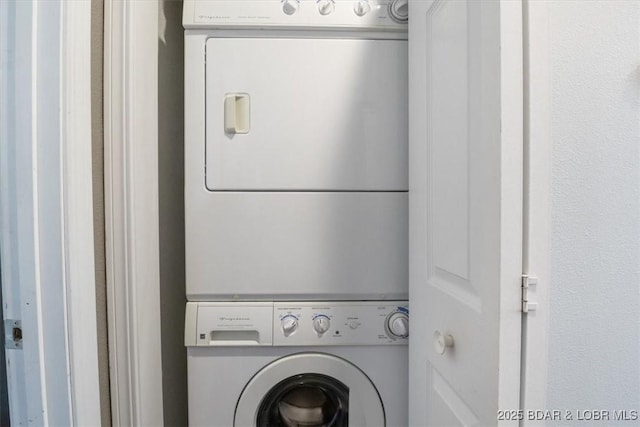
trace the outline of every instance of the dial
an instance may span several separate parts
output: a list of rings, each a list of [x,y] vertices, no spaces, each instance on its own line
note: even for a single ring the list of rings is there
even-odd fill
[[[334,0],[318,0],[317,3],[318,10],[321,15],[328,15],[333,12],[335,8],[335,4]]]
[[[287,315],[282,318],[281,321],[282,330],[286,338],[292,334],[297,330],[298,326],[298,317],[291,315]]]
[[[371,8],[369,4],[368,0],[360,0],[355,3],[353,7],[354,13],[358,16],[362,17],[363,16],[369,12]]]
[[[317,315],[313,320],[313,327],[314,331],[319,335],[317,336],[321,336],[329,330],[330,326],[330,320],[327,316],[323,315]]]
[[[409,6],[408,4],[408,0],[392,0],[388,5],[388,12],[391,19],[398,23],[408,23],[408,10]]]
[[[282,3],[282,8],[283,12],[287,15],[292,15],[298,11],[300,2],[299,0],[283,0]]]
[[[386,329],[389,336],[394,339],[397,338],[407,338],[409,335],[409,318],[407,313],[399,311],[396,311],[389,315],[386,320]]]

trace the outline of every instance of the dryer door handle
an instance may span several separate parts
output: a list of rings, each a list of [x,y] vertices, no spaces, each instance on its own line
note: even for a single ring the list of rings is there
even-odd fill
[[[226,93],[224,101],[224,131],[228,134],[247,134],[250,130],[250,103],[251,105],[250,96],[248,93]]]

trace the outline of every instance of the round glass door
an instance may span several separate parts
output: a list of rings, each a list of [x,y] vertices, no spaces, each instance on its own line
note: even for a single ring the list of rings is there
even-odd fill
[[[287,355],[268,364],[255,374],[247,384],[239,397],[234,414],[234,427],[342,427],[355,426],[382,427],[386,425],[385,420],[384,407],[375,386],[364,372],[352,363],[337,356],[323,353],[310,352]]]
[[[260,426],[281,427],[348,427],[349,391],[348,387],[334,378],[325,375],[313,373],[305,373],[289,377],[276,385],[269,391],[260,404],[257,415],[256,424]]]

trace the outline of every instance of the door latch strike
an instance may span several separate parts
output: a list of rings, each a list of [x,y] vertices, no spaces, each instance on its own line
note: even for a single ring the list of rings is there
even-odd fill
[[[22,349],[23,345],[22,338],[22,333],[21,320],[9,319],[5,319],[5,326],[4,330],[5,334],[5,349]]]

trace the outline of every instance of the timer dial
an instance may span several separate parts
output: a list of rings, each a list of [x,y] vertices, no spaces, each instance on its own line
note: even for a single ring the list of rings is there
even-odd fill
[[[392,0],[388,5],[388,12],[391,19],[398,23],[408,23],[408,10],[409,6],[408,4],[408,0]]]
[[[298,317],[291,315],[286,315],[281,320],[281,324],[282,330],[286,338],[292,334],[297,330],[298,326]]]
[[[388,334],[392,339],[401,338],[407,338],[409,335],[409,318],[408,314],[400,311],[397,311],[392,313],[387,317],[386,322],[386,329]]]
[[[313,320],[313,328],[315,332],[316,332],[318,336],[321,336],[329,330],[330,326],[330,320],[327,316],[323,315],[317,315]]]
[[[292,15],[298,11],[300,2],[299,0],[283,0],[282,3],[282,8],[283,12],[287,15]]]
[[[355,3],[354,4],[353,8],[354,12],[357,16],[361,17],[365,15],[369,12],[371,8],[369,4],[368,0],[360,0]]]
[[[335,8],[335,4],[334,0],[318,0],[317,3],[318,10],[321,15],[327,15],[331,14],[334,10]]]

